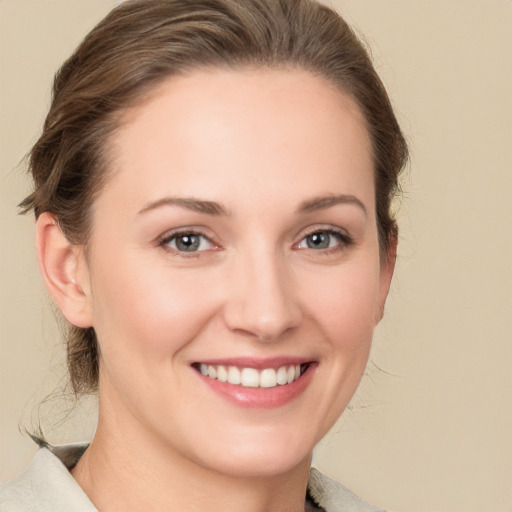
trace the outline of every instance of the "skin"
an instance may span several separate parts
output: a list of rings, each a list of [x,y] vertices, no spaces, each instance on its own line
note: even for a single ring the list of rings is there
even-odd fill
[[[325,81],[300,70],[199,71],[164,82],[145,103],[125,112],[123,125],[110,142],[113,152],[113,172],[94,204],[92,237],[86,250],[68,244],[50,214],[41,215],[37,226],[39,261],[46,284],[69,322],[82,327],[95,326],[101,348],[98,429],[92,444],[72,473],[100,511],[167,510],[170,502],[176,510],[302,511],[312,450],[344,410],[359,383],[367,363],[373,331],[382,315],[394,264],[393,250],[381,257],[377,235],[371,145],[361,112],[351,99]],[[314,362],[308,384],[301,394],[280,407],[240,407],[212,391],[191,363],[233,357],[255,358],[298,357]],[[198,252],[178,251],[175,229],[202,235]],[[310,248],[312,232],[326,236],[329,248]]]

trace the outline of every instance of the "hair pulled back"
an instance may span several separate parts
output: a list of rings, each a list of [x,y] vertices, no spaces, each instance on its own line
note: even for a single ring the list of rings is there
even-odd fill
[[[398,231],[390,210],[391,202],[398,189],[398,176],[407,159],[407,148],[386,92],[364,47],[347,24],[335,11],[313,0],[132,0],[123,3],[108,14],[88,35],[59,71],[54,80],[52,103],[40,137],[29,155],[29,169],[33,176],[34,190],[20,205],[23,212],[34,210],[36,217],[43,212],[49,212],[55,216],[69,242],[86,246],[90,232],[91,207],[109,172],[109,136],[120,126],[120,113],[142,101],[161,82],[167,78],[205,67],[297,67],[327,79],[353,98],[365,117],[373,147],[377,218],[381,251],[383,255]],[[98,348],[94,328],[82,329],[70,325],[67,335],[67,356],[71,383],[76,394],[95,392],[98,382]]]

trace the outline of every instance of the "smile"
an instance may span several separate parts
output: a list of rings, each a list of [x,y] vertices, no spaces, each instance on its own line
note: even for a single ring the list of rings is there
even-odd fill
[[[192,366],[204,376],[221,382],[248,388],[270,388],[288,385],[298,380],[308,368],[309,363],[284,365],[277,368],[268,368],[258,369],[250,367],[243,367],[220,365],[198,363]]]

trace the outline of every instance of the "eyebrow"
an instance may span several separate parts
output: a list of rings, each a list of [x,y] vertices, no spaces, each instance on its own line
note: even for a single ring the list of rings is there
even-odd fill
[[[146,213],[165,206],[177,206],[185,208],[195,212],[215,216],[228,215],[227,209],[222,205],[216,202],[191,198],[166,197],[150,203],[141,209],[138,213],[138,215]],[[333,196],[321,196],[302,202],[298,209],[298,213],[308,213],[329,208],[339,204],[350,204],[358,206],[367,216],[367,211],[363,202],[353,195],[342,194]]]
[[[228,215],[227,209],[217,202],[208,201],[191,198],[182,198],[166,197],[150,203],[140,210],[137,214],[143,214],[164,206],[178,206],[200,213],[217,216],[222,215]]]
[[[298,212],[303,213],[307,213],[332,207],[339,204],[350,204],[358,206],[363,211],[366,216],[368,214],[365,206],[362,201],[353,195],[341,194],[342,195],[326,196],[320,196],[304,202],[298,207]]]

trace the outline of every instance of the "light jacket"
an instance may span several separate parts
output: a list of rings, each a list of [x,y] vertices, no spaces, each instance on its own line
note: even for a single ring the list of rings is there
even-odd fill
[[[0,512],[99,512],[72,476],[69,471],[79,460],[87,445],[70,445],[62,447],[50,447],[42,448],[38,451],[30,464],[23,473],[4,484],[0,486]],[[368,504],[341,484],[325,476],[316,469],[311,468],[308,486],[309,494],[325,512],[386,512],[381,509]]]

